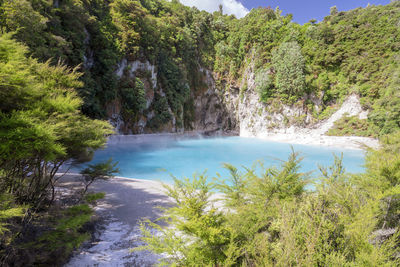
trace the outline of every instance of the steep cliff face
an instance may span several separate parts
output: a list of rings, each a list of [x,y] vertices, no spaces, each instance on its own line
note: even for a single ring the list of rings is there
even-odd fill
[[[304,126],[311,123],[312,117],[306,108],[299,104],[291,106],[275,101],[269,104],[263,103],[256,91],[255,72],[254,64],[250,62],[244,73],[243,78],[240,82],[236,81],[227,86],[225,85],[226,90],[223,96],[225,107],[235,120],[237,124],[235,128],[241,136],[247,137],[258,136],[267,133],[275,133],[280,132],[284,133],[290,130],[292,125]]]
[[[224,94],[222,90],[216,86],[215,79],[211,71],[205,69],[201,69],[203,82],[206,86],[206,90],[194,96],[194,118],[193,129],[194,131],[215,132],[215,131],[234,132],[238,132],[238,125],[236,108],[232,103],[236,102],[235,98],[229,95]]]
[[[191,114],[190,119],[185,121],[181,126],[177,126],[177,116],[182,116],[181,114],[175,115],[168,103],[166,109],[171,119],[155,128],[151,122],[156,115],[156,95],[162,98],[166,98],[166,94],[158,81],[157,67],[146,60],[127,61],[124,57],[118,66],[116,73],[119,78],[133,80],[139,78],[144,84],[146,102],[144,110],[138,115],[123,114],[122,99],[115,99],[107,105],[107,113],[109,120],[114,126],[117,132],[121,134],[176,133],[187,131],[194,131],[202,133],[229,132],[245,137],[261,137],[273,134],[292,134],[297,133],[323,135],[333,126],[335,121],[346,115],[353,116],[357,115],[361,119],[367,118],[367,112],[362,109],[357,95],[351,95],[340,105],[333,106],[337,111],[327,119],[319,121],[314,118],[310,109],[305,103],[312,103],[313,109],[319,109],[323,100],[312,95],[304,96],[304,101],[300,101],[293,105],[285,104],[281,102],[273,101],[267,104],[262,102],[256,89],[254,69],[251,64],[247,69],[240,87],[233,85],[227,86],[222,80],[217,87],[218,77],[208,69],[200,68],[197,75],[203,85],[201,90],[191,90],[188,102],[192,104],[184,107],[186,112]]]
[[[190,119],[185,121],[182,114],[175,114],[172,109],[169,103],[167,102],[166,110],[170,119],[166,122],[154,126],[151,122],[156,115],[158,106],[156,95],[160,98],[166,99],[166,94],[158,80],[157,66],[153,65],[147,60],[142,60],[129,61],[124,57],[117,66],[116,74],[120,80],[127,80],[132,81],[138,78],[144,83],[146,104],[144,110],[138,115],[125,114],[122,105],[122,99],[115,99],[107,104],[107,115],[109,120],[115,128],[117,133],[122,134],[167,133],[177,133],[187,131],[193,131],[209,133],[219,131],[228,132],[238,130],[236,114],[236,106],[232,105],[233,97],[223,94],[221,90],[217,88],[213,73],[207,69],[199,68],[199,72],[194,75],[200,76],[200,80],[203,85],[201,90],[192,90],[187,100],[188,105],[183,108],[185,112],[190,114]],[[184,124],[178,127],[177,121],[179,118]]]
[[[129,61],[124,57],[118,65],[115,73],[120,80],[133,81],[138,78],[143,82],[145,91],[144,97],[146,102],[144,110],[138,114],[134,114],[124,113],[124,109],[122,107],[122,99],[116,99],[108,103],[106,107],[107,111],[107,115],[110,122],[115,128],[117,133],[122,134],[137,134],[150,133],[154,131],[148,128],[148,123],[155,115],[152,105],[154,101],[156,92],[162,97],[165,97],[165,93],[163,92],[162,88],[158,88],[156,66],[152,64],[147,60],[141,60]],[[175,122],[176,120],[174,115],[168,106],[168,112],[172,118],[169,122],[159,127],[158,132],[177,132],[181,130],[176,128]]]

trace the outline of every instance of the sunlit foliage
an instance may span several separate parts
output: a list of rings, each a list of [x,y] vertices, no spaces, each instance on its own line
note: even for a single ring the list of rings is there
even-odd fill
[[[231,176],[226,180],[219,179],[213,184],[204,175],[196,176],[191,179],[175,180],[175,186],[167,186],[169,196],[174,199],[176,206],[167,209],[162,219],[170,225],[164,228],[155,223],[146,222],[142,225],[143,239],[148,245],[142,248],[166,255],[160,263],[181,266],[359,266],[398,266],[399,214],[400,203],[399,192],[399,134],[383,138],[384,146],[381,150],[368,152],[366,173],[354,175],[347,174],[342,164],[342,158],[336,156],[331,167],[320,167],[320,175],[311,180],[309,174],[300,172],[301,158],[296,153],[292,153],[287,161],[277,168],[246,169],[242,174],[234,166],[225,165]],[[156,228],[160,233],[152,234],[147,227]]]

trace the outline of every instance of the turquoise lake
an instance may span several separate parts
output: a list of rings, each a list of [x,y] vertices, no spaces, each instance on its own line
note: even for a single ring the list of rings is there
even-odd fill
[[[171,135],[160,136],[156,135],[143,135],[141,136],[114,136],[110,139],[106,148],[95,152],[93,160],[89,163],[94,163],[112,158],[119,162],[118,166],[121,172],[118,176],[162,181],[167,183],[172,181],[171,174],[178,178],[190,177],[195,173],[201,173],[207,170],[207,174],[211,179],[218,173],[224,177],[229,173],[222,167],[222,163],[229,163],[241,170],[245,169],[241,166],[250,167],[258,160],[263,162],[265,166],[279,166],[282,160],[286,160],[293,149],[303,157],[301,170],[306,172],[313,171],[312,176],[319,176],[318,166],[332,166],[335,154],[339,156],[343,153],[343,162],[347,172],[356,173],[363,171],[364,155],[363,150],[353,150],[319,146],[295,145],[268,141],[254,138],[230,137],[195,138],[180,137]]]

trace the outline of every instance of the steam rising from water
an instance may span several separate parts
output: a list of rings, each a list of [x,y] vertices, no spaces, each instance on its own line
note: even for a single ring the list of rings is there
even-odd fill
[[[229,173],[221,167],[223,163],[229,163],[243,170],[241,166],[251,167],[258,160],[264,161],[265,166],[280,165],[282,160],[286,160],[292,150],[289,144],[273,142],[252,138],[230,137],[202,137],[195,135],[158,134],[151,135],[111,136],[106,148],[96,152],[92,163],[106,160],[111,157],[118,162],[121,172],[121,176],[132,178],[159,180],[166,182],[171,182],[171,174],[179,178],[192,176],[194,172],[201,173],[207,168],[209,177],[213,177],[218,173],[225,177]],[[363,171],[364,157],[363,150],[349,150],[317,146],[293,145],[294,150],[300,153],[304,158],[302,162],[302,171],[313,171],[318,169],[318,165],[329,166],[333,164],[333,154],[340,155],[343,151],[344,157],[344,164],[347,170],[354,173]]]

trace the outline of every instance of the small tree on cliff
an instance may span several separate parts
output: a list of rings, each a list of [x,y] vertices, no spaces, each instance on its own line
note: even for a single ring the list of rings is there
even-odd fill
[[[305,62],[299,44],[296,42],[286,42],[281,44],[278,48],[273,51],[272,56],[272,63],[276,73],[276,80],[275,80],[277,91],[281,94],[283,98],[289,99],[290,101],[294,101],[305,92],[305,76],[304,72],[305,66]]]

